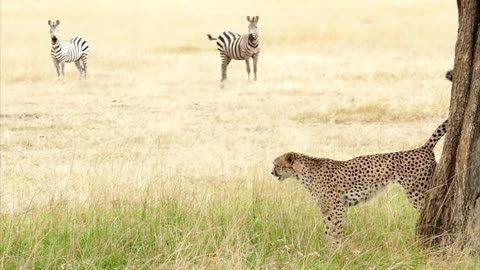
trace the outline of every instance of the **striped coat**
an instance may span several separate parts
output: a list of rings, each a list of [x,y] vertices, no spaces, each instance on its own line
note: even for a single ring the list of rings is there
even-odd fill
[[[54,63],[59,79],[61,74],[64,80],[64,67],[65,63],[74,62],[76,66],[80,73],[80,79],[86,78],[87,72],[87,66],[89,51],[89,45],[86,40],[81,37],[75,37],[71,39],[66,41],[62,41],[60,37],[58,26],[60,22],[59,21],[53,22],[49,20],[48,23],[50,27],[50,33],[52,45],[50,53]]]
[[[208,34],[207,35],[210,40],[216,40],[217,47],[222,60],[221,69],[221,82],[225,81],[227,78],[227,68],[232,59],[237,60],[245,60],[246,64],[246,69],[249,79],[250,77],[250,66],[249,59],[252,58],[253,62],[254,80],[257,80],[257,64],[260,51],[260,45],[257,24],[259,17],[254,15],[251,19],[248,15],[246,20],[250,23],[248,27],[248,34],[241,35],[230,31],[226,31],[222,33],[216,38],[214,38]]]

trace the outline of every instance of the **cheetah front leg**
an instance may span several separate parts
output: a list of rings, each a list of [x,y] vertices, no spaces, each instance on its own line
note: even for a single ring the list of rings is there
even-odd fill
[[[346,208],[344,204],[337,200],[332,206],[331,210],[325,218],[327,226],[326,229],[326,234],[332,244],[336,245],[340,244],[343,237],[343,233],[346,214]]]
[[[317,202],[321,209],[324,216],[325,224],[325,234],[329,243],[335,246],[341,243],[343,236],[343,228],[345,221],[346,213],[347,209],[343,202],[339,198],[334,200],[333,204],[326,198],[321,198],[317,200]]]

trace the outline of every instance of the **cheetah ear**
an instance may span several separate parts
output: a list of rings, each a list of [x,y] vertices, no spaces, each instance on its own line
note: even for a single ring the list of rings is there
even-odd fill
[[[295,159],[295,154],[291,152],[289,153],[287,153],[286,156],[286,160],[291,166],[294,163]]]

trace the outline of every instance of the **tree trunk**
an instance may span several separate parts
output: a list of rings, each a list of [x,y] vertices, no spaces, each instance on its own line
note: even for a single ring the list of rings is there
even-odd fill
[[[459,14],[459,26],[455,52],[455,57],[448,126],[442,156],[429,185],[429,190],[426,196],[425,207],[422,209],[417,227],[417,233],[421,243],[425,246],[432,246],[447,247],[457,243],[461,249],[467,245],[480,252],[480,92],[480,0],[456,0]]]

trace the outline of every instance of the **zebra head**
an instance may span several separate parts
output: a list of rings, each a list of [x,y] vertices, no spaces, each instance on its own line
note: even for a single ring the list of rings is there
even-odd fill
[[[57,20],[54,22],[53,22],[50,20],[48,20],[48,23],[50,27],[50,33],[52,44],[58,43],[56,42],[60,40],[60,36],[58,26],[60,22],[61,21]]]
[[[446,79],[450,80],[448,81],[453,81],[453,70],[448,70],[445,76],[446,76]]]
[[[258,29],[257,25],[259,18],[259,16],[251,16],[253,17],[247,16],[247,21],[249,22],[248,31],[250,40],[251,39],[257,39],[258,37]]]

